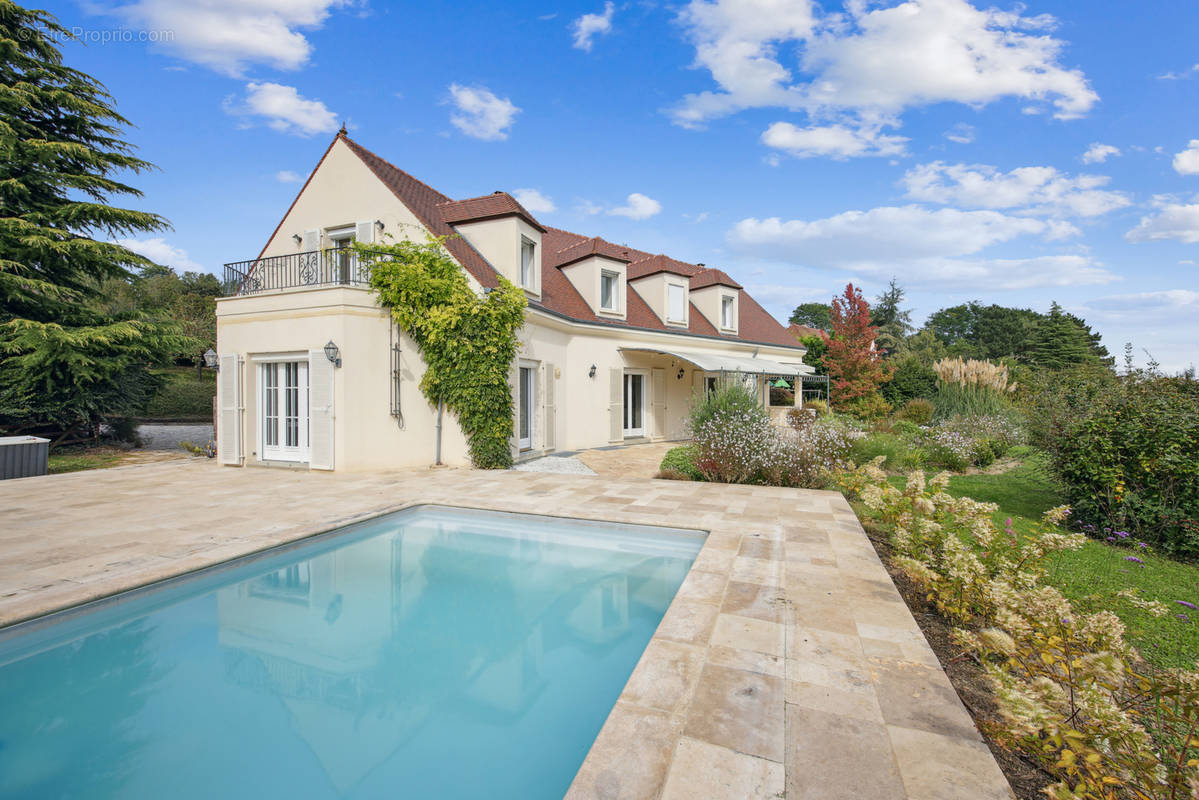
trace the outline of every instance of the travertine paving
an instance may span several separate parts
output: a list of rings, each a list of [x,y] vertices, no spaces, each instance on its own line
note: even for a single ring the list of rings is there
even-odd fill
[[[574,780],[569,798],[845,798],[1008,799],[1008,786],[844,499],[835,493],[592,476],[458,470],[349,474],[263,469],[231,469],[196,460],[0,482],[0,626],[410,505],[432,503],[709,530],[704,547]]]

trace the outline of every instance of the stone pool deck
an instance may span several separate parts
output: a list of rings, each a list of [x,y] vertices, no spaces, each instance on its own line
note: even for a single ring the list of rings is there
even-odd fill
[[[1010,799],[1007,783],[845,501],[835,493],[593,476],[451,470],[358,474],[223,468],[209,461],[191,460],[0,482],[0,626],[15,622],[411,505],[426,503],[708,530],[709,537],[573,782],[569,798],[815,798]]]

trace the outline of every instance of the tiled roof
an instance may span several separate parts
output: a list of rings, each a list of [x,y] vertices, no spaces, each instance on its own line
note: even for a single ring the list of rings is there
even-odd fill
[[[694,290],[714,285],[721,285],[737,289],[744,288],[721,270],[713,268],[705,268],[693,276],[690,281],[690,288]]]
[[[541,225],[510,195],[501,193],[455,202],[340,133],[344,142],[417,218],[434,235],[447,237],[445,244],[450,253],[485,288],[498,287],[498,274],[486,259],[461,236],[455,235],[449,218],[460,221],[517,213],[542,230],[543,269],[540,301],[530,300],[530,305],[574,320],[611,326],[676,331],[683,329],[665,325],[632,287],[628,288],[625,321],[598,317],[558,267],[568,263],[563,251],[576,249],[629,262],[627,278],[641,277],[661,268],[694,278],[708,272],[723,273],[603,240]],[[745,292],[741,290],[738,335],[720,334],[692,304],[686,332],[695,335],[798,348],[798,343],[785,329]],[[477,215],[481,209],[501,210],[467,218],[460,214]]]
[[[632,260],[629,249],[606,241],[598,237],[594,237],[580,241],[555,252],[545,247],[543,238],[543,267],[563,267],[594,255],[599,255],[627,263]]]
[[[544,232],[544,228],[532,216],[515,198],[505,192],[495,192],[491,194],[459,201],[449,201],[439,205],[442,218],[446,223],[453,224],[516,215],[521,217],[538,230]]]
[[[697,272],[700,268],[694,265],[679,261],[661,254],[656,254],[630,263],[627,272],[627,280],[631,281],[664,272],[684,276],[689,278]]]
[[[790,323],[787,330],[797,340],[807,336],[819,336],[823,333],[819,328],[794,323]]]

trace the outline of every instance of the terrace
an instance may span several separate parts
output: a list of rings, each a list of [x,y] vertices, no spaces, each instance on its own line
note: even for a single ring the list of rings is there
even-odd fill
[[[846,502],[838,493],[636,479],[459,470],[331,474],[270,470],[228,470],[205,461],[185,461],[88,473],[7,481],[0,488],[7,515],[0,543],[8,557],[0,567],[0,626],[27,619],[413,505],[438,504],[644,525],[681,526],[706,530],[709,537],[573,781],[568,797],[849,798],[1009,798],[1006,782]]]

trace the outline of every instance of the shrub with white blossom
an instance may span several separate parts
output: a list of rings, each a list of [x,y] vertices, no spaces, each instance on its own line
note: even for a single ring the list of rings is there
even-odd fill
[[[1047,553],[1080,547],[1086,538],[1058,528],[1070,512],[1065,506],[1049,510],[1037,531],[1020,537],[1008,522],[1001,531],[992,520],[996,505],[948,495],[946,472],[926,481],[922,472],[913,473],[902,491],[889,484],[878,460],[839,474],[836,482],[890,528],[896,565],[948,619],[960,626],[954,639],[978,658],[991,680],[1006,723],[1000,738],[1038,760],[1060,780],[1046,791],[1057,800],[1143,800],[1199,798],[1199,671],[1152,669],[1125,640],[1123,623],[1111,610],[1082,614],[1055,588],[1043,583]],[[1165,609],[1132,595],[1123,598],[1156,614]]]

